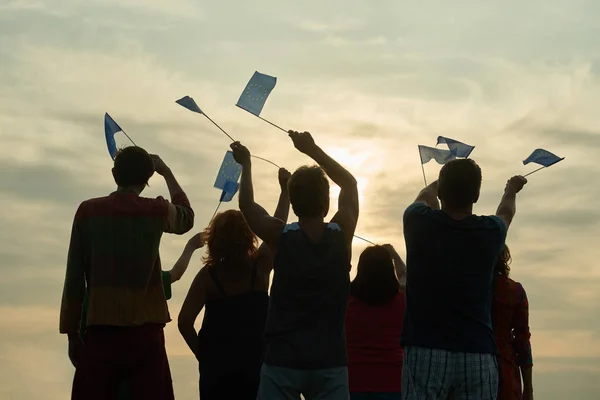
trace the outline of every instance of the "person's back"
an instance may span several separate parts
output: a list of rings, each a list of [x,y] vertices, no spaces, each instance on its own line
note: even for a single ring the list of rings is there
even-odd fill
[[[265,360],[266,364],[289,368],[308,369],[321,369],[345,366],[347,362],[345,346],[344,319],[349,291],[349,265],[348,252],[344,235],[339,225],[332,223],[326,225],[322,237],[317,243],[313,243],[297,222],[286,226],[280,238],[274,261],[274,276],[272,286],[269,313],[265,338],[268,344]]]
[[[290,131],[290,135],[297,149],[313,158],[322,167],[302,167],[295,171],[288,183],[290,202],[300,222],[287,226],[279,220],[272,218],[254,201],[252,184],[250,155],[247,149],[236,142],[232,146],[235,158],[243,167],[240,194],[240,207],[252,229],[271,249],[274,255],[274,276],[265,336],[266,342],[265,360],[262,369],[258,399],[267,400],[282,398],[299,399],[301,394],[307,399],[348,399],[347,362],[345,348],[344,322],[348,291],[352,240],[358,217],[358,193],[356,181],[352,175],[323,152],[314,142],[310,134]],[[328,225],[324,220],[329,208],[329,185],[324,170],[341,189],[337,213]]]
[[[402,337],[405,353],[402,385],[405,399],[417,399],[426,395],[433,399],[446,399],[448,395],[460,398],[496,399],[498,381],[494,341],[490,314],[491,304],[493,269],[497,258],[504,245],[507,230],[515,212],[515,197],[527,180],[521,177],[510,179],[496,216],[477,216],[472,213],[473,204],[478,201],[481,184],[481,171],[475,162],[469,159],[450,161],[440,170],[439,187],[437,181],[423,190],[404,214],[404,230],[407,249],[407,310]],[[438,195],[443,205],[440,211],[437,199]],[[430,373],[421,374],[424,369]]]
[[[392,246],[370,246],[360,256],[356,278],[352,281],[346,316],[346,331],[350,396],[352,400],[372,400],[384,398],[390,400],[401,399],[401,383],[403,352],[400,341],[406,305],[405,295],[399,281],[404,275],[404,264]]]
[[[75,216],[71,238],[60,318],[60,331],[69,335],[69,352],[78,373],[83,374],[83,384],[73,396],[89,399],[114,397],[123,377],[131,378],[134,394],[138,396],[152,395],[159,399],[171,399],[173,392],[164,344],[163,327],[170,319],[163,288],[158,250],[163,231],[182,235],[193,227],[194,215],[185,194],[166,165],[156,156],[151,156],[140,147],[128,147],[117,154],[113,171],[118,190],[109,196],[83,201]],[[154,171],[165,177],[173,203],[160,198],[150,199],[139,196]],[[82,347],[79,329],[86,291],[88,295],[86,345]]]

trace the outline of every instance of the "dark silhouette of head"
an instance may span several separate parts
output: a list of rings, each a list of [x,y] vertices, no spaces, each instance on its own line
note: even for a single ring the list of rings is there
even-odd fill
[[[351,294],[355,297],[365,302],[370,305],[384,305],[393,299],[399,291],[400,287],[395,271],[394,264],[390,252],[385,248],[381,246],[372,246],[365,249],[360,256],[355,279],[351,282]]]
[[[115,157],[112,171],[116,184],[121,188],[128,188],[141,192],[148,183],[155,171],[154,163],[147,151],[140,147],[136,146],[129,146],[117,151]]]
[[[329,210],[329,182],[323,170],[317,166],[302,166],[295,171],[291,176],[288,182],[288,189],[293,212],[300,218],[324,218],[327,214]]]
[[[500,275],[508,277],[510,273],[510,266],[512,259],[509,248],[505,245],[497,260],[495,267],[495,272]]]
[[[472,159],[458,159],[449,162],[444,165],[439,173],[438,186],[438,195],[442,204],[442,208],[456,210],[470,208],[478,201],[480,193],[482,178],[481,168]]]
[[[222,264],[226,264],[235,267],[240,267],[247,266],[248,262],[257,250],[257,240],[256,236],[250,228],[242,213],[237,210],[229,210],[216,215],[204,232],[204,237],[208,248],[208,252],[204,259],[206,265],[211,266]]]

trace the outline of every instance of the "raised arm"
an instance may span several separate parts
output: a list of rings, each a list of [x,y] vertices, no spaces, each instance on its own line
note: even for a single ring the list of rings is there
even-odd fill
[[[508,229],[516,212],[516,195],[523,187],[527,183],[527,179],[522,176],[514,176],[508,180],[505,189],[503,196],[496,212],[496,216],[503,220],[507,229]]]
[[[174,176],[171,170],[158,155],[151,155],[155,165],[155,171],[165,179],[171,198],[171,203],[168,204],[168,216],[165,224],[164,231],[168,233],[172,233],[180,235],[186,233],[192,229],[194,225],[194,212],[186,195]]]
[[[413,203],[422,203],[427,204],[430,208],[435,209],[440,209],[440,204],[438,198],[438,181],[436,180],[420,191],[417,197]]]
[[[239,142],[235,142],[230,145],[235,159],[243,167],[242,171],[239,196],[239,206],[250,227],[255,234],[273,250],[276,248],[281,233],[285,225],[285,222],[275,217],[271,217],[265,209],[255,202],[254,198],[252,176],[252,168],[250,154],[249,150]]]
[[[396,275],[399,282],[402,290],[404,290],[406,285],[406,265],[394,247],[390,244],[386,244],[382,246],[387,249],[392,257],[394,264]]]
[[[202,248],[204,245],[204,233],[198,233],[191,238],[186,245],[182,253],[179,258],[174,265],[170,272],[171,279],[171,283],[177,282],[183,275],[187,269],[189,265],[192,256],[196,250]]]
[[[193,281],[185,299],[178,317],[178,328],[188,346],[197,359],[199,359],[197,343],[197,333],[195,329],[194,324],[198,316],[206,302],[206,291],[208,275],[207,267],[203,267],[198,273]]]
[[[359,214],[359,200],[357,182],[353,175],[323,151],[320,147],[316,145],[310,133],[304,132],[289,131],[289,135],[298,150],[312,158],[326,173],[333,182],[341,188],[338,203],[338,210],[332,221],[341,225],[345,234],[350,250],[353,237],[357,223]]]
[[[79,223],[79,209],[74,218],[68,254],[66,272],[60,312],[60,323],[59,329],[60,333],[68,335],[68,340],[69,344],[68,351],[69,357],[75,367],[78,362],[82,347],[82,343],[79,334],[79,330],[86,288],[85,283],[86,260],[81,234],[81,229]]]

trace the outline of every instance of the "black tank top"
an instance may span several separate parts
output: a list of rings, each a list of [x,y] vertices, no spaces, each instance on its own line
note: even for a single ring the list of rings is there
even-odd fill
[[[209,267],[209,273],[218,290],[222,297],[206,301],[203,323],[198,335],[199,368],[203,381],[213,378],[218,379],[228,374],[235,373],[247,373],[249,379],[259,378],[260,369],[262,361],[264,346],[263,337],[268,309],[269,297],[267,291],[255,291],[254,287],[257,271],[256,265],[251,265],[251,280],[248,292],[232,295],[228,295],[217,277],[215,268],[221,268],[221,266]]]

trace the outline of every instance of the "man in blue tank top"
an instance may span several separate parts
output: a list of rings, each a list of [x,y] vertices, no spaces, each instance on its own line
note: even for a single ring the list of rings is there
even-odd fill
[[[344,321],[349,288],[349,278],[352,240],[358,219],[359,207],[357,183],[354,177],[316,145],[310,134],[290,131],[289,135],[297,149],[311,158],[321,166],[301,167],[293,173],[288,183],[290,202],[299,222],[287,225],[282,221],[272,217],[254,201],[251,172],[250,154],[246,148],[237,142],[231,146],[237,162],[243,165],[240,193],[240,207],[253,231],[269,245],[274,255],[274,274],[265,334],[266,346],[258,400],[299,399],[301,394],[307,399],[347,400],[349,396]],[[337,212],[329,224],[323,221],[329,210],[329,183],[325,174],[341,188]]]
[[[404,213],[404,230],[407,252],[407,308],[402,336],[405,353],[402,380],[402,394],[404,400],[423,399],[463,399],[494,400],[497,395],[498,376],[491,319],[491,297],[494,265],[504,245],[508,228],[515,214],[516,195],[526,183],[525,177],[515,176],[509,180],[495,216],[478,216],[473,214],[473,206],[479,198],[482,177],[480,167],[471,159],[459,159],[445,164],[439,175],[439,180],[422,190],[413,204]],[[439,210],[438,196],[442,204]]]

